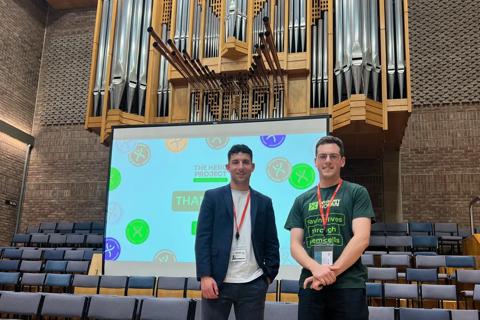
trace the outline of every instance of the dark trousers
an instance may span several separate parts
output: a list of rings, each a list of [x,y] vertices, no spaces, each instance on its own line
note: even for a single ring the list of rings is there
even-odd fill
[[[365,289],[337,289],[330,287],[325,287],[319,291],[300,288],[299,293],[298,320],[368,320],[368,307]]]
[[[203,298],[201,301],[201,308],[202,320],[227,320],[229,316],[232,305],[234,306],[235,316],[237,320],[264,320],[265,299],[268,285],[264,275],[250,282],[237,284],[233,283],[224,283],[219,287],[219,299],[207,299]]]

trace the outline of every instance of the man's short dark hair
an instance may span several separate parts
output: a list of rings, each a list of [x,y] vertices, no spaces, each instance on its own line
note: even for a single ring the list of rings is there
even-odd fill
[[[230,161],[230,159],[233,154],[242,153],[248,154],[250,157],[252,161],[253,159],[253,155],[252,151],[247,145],[241,144],[236,144],[235,146],[234,144],[228,152],[228,161]]]
[[[339,147],[340,151],[340,154],[343,158],[344,154],[344,147],[343,142],[340,138],[332,136],[323,136],[317,143],[315,149],[315,156],[317,156],[317,152],[318,148],[320,145],[329,144],[335,144]]]

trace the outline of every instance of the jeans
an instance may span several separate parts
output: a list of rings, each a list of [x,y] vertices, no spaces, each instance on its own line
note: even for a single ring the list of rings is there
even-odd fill
[[[248,283],[223,283],[219,288],[219,295],[218,299],[207,299],[203,298],[201,301],[201,308],[202,320],[227,320],[229,316],[232,304],[234,308],[236,320],[264,320],[265,299],[268,286],[266,278],[262,276]]]
[[[327,286],[319,291],[300,288],[299,293],[298,320],[368,320],[368,308],[366,294],[366,290],[359,288],[337,289]]]

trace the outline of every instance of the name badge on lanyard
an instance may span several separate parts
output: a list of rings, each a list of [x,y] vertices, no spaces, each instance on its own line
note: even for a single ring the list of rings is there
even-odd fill
[[[245,249],[236,249],[232,251],[231,261],[234,262],[245,262],[247,259],[247,250]]]
[[[333,246],[314,246],[314,258],[316,262],[320,264],[333,265]]]

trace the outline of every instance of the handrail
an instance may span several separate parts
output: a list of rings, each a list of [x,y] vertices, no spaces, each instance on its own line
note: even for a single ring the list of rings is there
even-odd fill
[[[469,205],[470,219],[470,223],[471,233],[472,235],[475,234],[474,222],[473,211],[473,207],[476,203],[480,202],[480,196],[477,196],[471,200]]]

